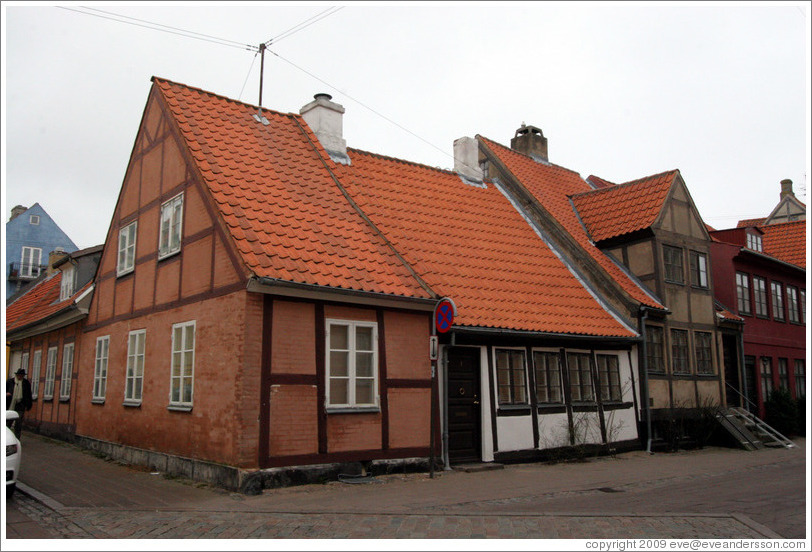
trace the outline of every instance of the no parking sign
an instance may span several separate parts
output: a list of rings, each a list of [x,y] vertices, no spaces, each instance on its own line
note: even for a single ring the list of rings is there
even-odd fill
[[[451,329],[456,315],[456,308],[453,302],[450,298],[443,298],[437,305],[435,309],[434,318],[435,328],[438,333],[445,333]]]

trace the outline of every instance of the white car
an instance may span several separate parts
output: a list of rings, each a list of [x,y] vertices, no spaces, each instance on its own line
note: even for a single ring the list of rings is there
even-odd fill
[[[20,443],[10,428],[6,425],[5,429],[6,457],[6,486],[7,498],[11,497],[15,492],[21,457],[21,448]],[[6,411],[6,422],[13,420],[17,420],[19,416],[15,410]]]

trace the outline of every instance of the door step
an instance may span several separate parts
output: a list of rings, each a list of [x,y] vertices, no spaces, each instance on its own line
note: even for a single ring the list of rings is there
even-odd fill
[[[504,469],[504,465],[499,463],[491,462],[483,462],[479,463],[471,463],[455,465],[451,465],[453,470],[469,473]]]

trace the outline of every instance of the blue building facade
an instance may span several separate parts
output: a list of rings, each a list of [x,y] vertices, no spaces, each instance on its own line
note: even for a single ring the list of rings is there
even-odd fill
[[[40,205],[37,203],[29,208],[18,206],[12,209],[10,220],[6,224],[5,243],[7,267],[6,284],[6,300],[46,270],[50,253],[60,248],[66,252],[75,252],[78,248]]]

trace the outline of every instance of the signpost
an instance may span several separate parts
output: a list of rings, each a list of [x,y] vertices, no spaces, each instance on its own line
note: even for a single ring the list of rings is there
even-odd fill
[[[431,408],[430,431],[430,478],[434,478],[435,442],[435,430],[437,414],[437,362],[439,355],[439,340],[436,333],[445,333],[449,331],[453,325],[457,312],[456,306],[450,298],[446,297],[439,300],[434,310],[432,332],[430,339],[431,381]]]

